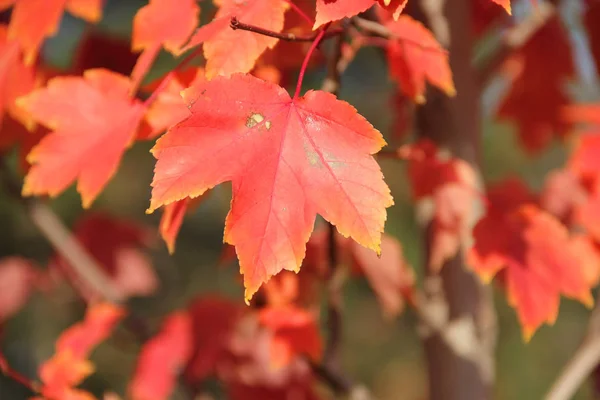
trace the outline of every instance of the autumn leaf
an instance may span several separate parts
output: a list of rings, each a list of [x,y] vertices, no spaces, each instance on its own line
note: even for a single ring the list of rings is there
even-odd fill
[[[407,4],[408,0],[377,0],[380,6],[385,10],[392,14],[393,19],[397,21]]]
[[[246,31],[231,29],[230,24],[231,18],[235,17],[242,22],[275,32],[281,32],[284,25],[284,14],[290,5],[286,2],[281,0],[249,0],[242,2],[234,0],[216,0],[216,4],[220,8],[212,21],[198,29],[189,42],[180,52],[184,52],[203,43],[203,49],[206,60],[206,76],[209,80],[218,75],[228,76],[237,72],[250,72],[263,52],[269,48],[273,48],[277,44],[278,39]]]
[[[192,319],[193,343],[193,349],[191,358],[185,370],[184,375],[186,381],[192,384],[203,380],[216,372],[218,366],[226,357],[235,328],[245,310],[239,304],[218,295],[211,294],[195,300],[188,306],[188,312]]]
[[[84,321],[78,323],[69,328],[62,333],[56,343],[56,351],[54,355],[40,366],[39,373],[43,385],[41,393],[49,399],[57,400],[70,399],[89,399],[84,392],[72,388],[92,373],[94,369],[93,364],[87,359],[94,348],[108,337],[116,325],[125,316],[125,311],[119,307],[106,303],[98,303],[89,307],[86,313]]]
[[[13,256],[4,258],[0,260],[0,324],[18,312],[26,303],[35,285],[38,274],[30,261],[21,257]]]
[[[589,306],[593,303],[590,291],[589,279],[573,247],[569,246],[569,235],[565,227],[553,217],[539,208],[535,203],[530,201],[526,192],[511,191],[505,184],[490,189],[489,195],[490,205],[486,215],[478,222],[473,231],[475,242],[468,255],[468,262],[485,281],[489,281],[494,275],[500,272],[509,304],[515,308],[520,320],[525,340],[529,340],[533,334],[542,323],[552,324],[556,318],[561,294],[578,300]]]
[[[259,319],[262,325],[266,327],[273,332],[273,337],[271,345],[271,359],[272,363],[275,368],[280,368],[290,363],[295,357],[305,355],[315,362],[319,362],[322,355],[323,347],[317,320],[314,314],[301,308],[293,307],[269,307],[262,309],[259,313]]]
[[[354,262],[353,269],[360,274],[365,276],[376,295],[384,316],[389,319],[396,317],[403,311],[405,304],[405,298],[410,296],[415,283],[415,277],[412,268],[405,259],[401,245],[397,239],[385,234],[382,237],[382,253],[380,258],[353,242],[348,243],[350,254]]]
[[[233,184],[232,206],[226,221],[224,241],[235,246],[246,289],[246,301],[250,300],[261,284],[283,269],[297,271],[300,267],[317,212],[336,225],[340,233],[379,253],[381,234],[386,217],[385,209],[394,203],[377,163],[372,157],[385,143],[380,133],[376,130],[348,104],[325,92],[309,91],[303,97],[292,99],[284,89],[248,75],[237,74],[229,78],[219,77],[195,87],[192,92],[201,94],[195,99],[188,99],[192,116],[171,129],[159,139],[152,151],[157,160],[149,213],[161,206],[189,197],[196,197],[220,183],[231,180]]]
[[[180,93],[186,88],[200,83],[204,78],[204,68],[192,68],[175,72],[172,79],[167,82],[165,88],[160,91],[148,109],[146,113],[138,135],[138,139],[152,139],[165,132],[167,129],[191,115],[187,106]],[[162,80],[153,83],[148,87],[158,90],[158,83],[164,81]]]
[[[585,8],[582,21],[586,29],[590,49],[595,61],[596,69],[600,68],[600,27],[597,22],[600,17],[600,3],[592,0],[585,1]]]
[[[25,51],[25,59],[27,64],[32,64],[45,38],[52,36],[57,32],[63,12],[66,10],[76,16],[84,19],[89,22],[98,22],[101,17],[103,4],[103,0],[13,0],[14,6],[11,16],[8,35],[10,39],[15,39]]]
[[[198,207],[201,202],[206,198],[207,192],[203,195],[192,199],[188,198],[172,203],[165,206],[159,225],[159,233],[167,245],[168,250],[170,254],[173,254],[175,250],[175,242],[183,221],[185,214],[191,210],[193,210]]]
[[[158,288],[158,281],[150,260],[143,250],[148,247],[153,236],[150,229],[123,218],[119,218],[106,214],[98,212],[87,214],[77,222],[73,228],[73,234],[84,249],[97,260],[100,267],[110,278],[116,290],[124,297],[139,296],[146,296],[152,294]],[[72,265],[58,253],[50,263],[49,268],[59,271],[78,289],[80,295],[90,301],[101,298],[101,294],[96,292],[94,288],[81,279]]]
[[[365,278],[375,294],[383,312],[384,317],[389,319],[398,316],[403,310],[405,303],[405,298],[410,295],[415,281],[413,270],[404,258],[402,247],[398,240],[384,233],[382,236],[381,255],[379,256],[355,242],[336,233],[334,237],[339,263],[348,267],[356,277]],[[306,256],[301,270],[298,274],[281,272],[260,288],[266,294],[268,305],[287,304],[295,304],[306,308],[319,304],[322,287],[318,285],[326,280],[330,265],[329,253],[330,239],[328,229],[316,228],[307,244]]]
[[[508,14],[511,14],[511,7],[510,0],[490,0],[493,2],[501,6],[505,9]]]
[[[77,75],[83,74],[85,70],[91,69],[104,68],[123,75],[129,75],[136,63],[138,56],[132,52],[130,41],[124,38],[108,36],[97,30],[86,30],[83,35],[75,51],[70,70],[72,74]]]
[[[441,47],[431,32],[420,22],[406,15],[401,15],[397,21],[389,21],[385,25],[395,37],[388,41],[387,54],[391,77],[397,80],[404,94],[418,103],[425,102],[425,95],[426,81],[440,89],[450,96],[454,96],[456,92],[453,81],[447,51]]]
[[[134,68],[132,74],[133,87],[137,87],[152,65],[161,47],[174,54],[178,53],[198,24],[200,9],[197,4],[196,0],[180,0],[174,7],[172,0],[151,0],[149,4],[139,9],[133,20],[132,49],[136,51],[143,51]]]
[[[51,79],[46,87],[37,90],[18,100],[18,104],[31,114],[34,120],[53,130],[36,145],[27,157],[32,166],[25,179],[23,190],[23,196],[44,195],[56,196],[77,179],[77,190],[81,194],[83,207],[89,207],[114,174],[125,150],[134,140],[136,131],[145,109],[139,101],[128,98],[130,86],[128,78],[104,69],[87,70],[83,77],[58,77]]]
[[[267,49],[261,56],[257,62],[255,67],[251,72],[253,75],[262,79],[276,83],[283,87],[296,82],[297,74],[312,43],[310,42],[293,42],[281,40],[271,49]],[[292,9],[291,11],[286,13],[283,31],[300,36],[310,36],[312,33],[312,27],[301,14]],[[295,6],[301,10],[309,19],[314,20],[315,14],[315,2],[308,0],[300,0],[294,2]],[[325,58],[322,50],[318,47],[311,56],[307,66],[307,70],[323,65]]]
[[[33,126],[30,120],[15,103],[16,99],[34,89],[36,80],[35,68],[24,64],[18,42],[8,39],[8,32],[5,25],[0,25],[0,123],[2,123],[6,113],[25,125],[28,129],[32,130]]]
[[[511,87],[500,106],[498,112],[498,118],[515,122],[519,139],[527,152],[533,154],[542,150],[555,138],[561,139],[567,136],[569,132],[569,123],[562,118],[561,109],[568,104],[569,100],[564,88],[567,80],[573,76],[574,68],[567,34],[564,30],[558,18],[554,17],[538,30],[523,47],[512,55],[505,65],[501,74],[511,82]]]
[[[428,267],[435,271],[439,271],[447,260],[454,256],[459,251],[461,243],[469,231],[469,219],[478,196],[476,185],[477,181],[475,172],[471,166],[463,160],[444,154],[430,140],[422,140],[414,144],[401,147],[399,151],[399,156],[408,159],[407,172],[412,191],[413,197],[416,201],[429,201],[433,206],[432,213],[427,222],[431,224],[428,231],[430,246],[428,260]]]
[[[317,0],[316,5],[316,18],[312,29],[314,30],[327,23],[345,18],[354,16],[370,8],[375,4],[375,0]]]
[[[136,369],[132,380],[129,385],[129,392],[132,400],[167,400],[175,387],[178,373],[186,364],[192,353],[192,325],[190,317],[187,313],[179,311],[171,314],[164,320],[160,332],[154,337],[144,344],[138,359]]]

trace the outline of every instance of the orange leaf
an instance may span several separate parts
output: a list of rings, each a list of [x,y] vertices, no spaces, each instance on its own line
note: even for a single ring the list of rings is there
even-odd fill
[[[73,386],[78,384],[93,372],[94,367],[87,359],[93,348],[108,337],[117,323],[121,320],[125,313],[121,308],[107,303],[99,303],[89,307],[86,313],[84,321],[77,323],[63,332],[56,343],[56,353],[48,360],[41,365],[39,370],[41,379],[43,383],[42,394],[46,397],[53,400],[74,399],[87,399],[85,392],[72,389]]]
[[[170,254],[173,254],[175,250],[175,242],[183,221],[185,214],[189,211],[196,208],[206,197],[206,192],[205,194],[193,199],[188,198],[169,204],[164,207],[164,211],[160,221],[159,230],[161,236],[167,245],[168,250]]]
[[[88,356],[92,349],[106,339],[110,334],[116,325],[125,316],[125,311],[120,307],[107,303],[100,303],[89,307],[86,313],[84,321],[74,325],[61,334],[56,343],[56,349],[58,353],[63,352],[71,352],[75,358],[84,358]]]
[[[270,307],[262,309],[259,317],[261,324],[273,332],[274,336],[271,345],[271,361],[276,368],[288,365],[293,359],[299,355],[306,355],[316,363],[320,360],[322,353],[322,342],[317,321],[314,314],[299,308],[289,307]]]
[[[491,0],[495,3],[501,6],[505,9],[508,14],[511,14],[511,7],[510,0]]]
[[[391,76],[398,81],[404,93],[418,103],[424,103],[425,96],[426,81],[442,90],[449,96],[454,96],[456,93],[449,64],[448,52],[441,47],[431,32],[421,23],[406,15],[401,15],[397,21],[388,21],[385,26],[398,38],[389,41],[387,53]]]
[[[15,0],[15,5],[11,17],[9,28],[9,38],[14,39],[18,42],[25,51],[25,59],[27,64],[31,64],[34,60],[43,41],[47,37],[53,36],[57,30],[63,13],[65,9],[73,14],[90,22],[97,22],[101,17],[103,0]]]
[[[143,114],[144,108],[141,103],[128,97],[130,82],[126,77],[103,69],[87,70],[83,77],[59,77],[51,79],[47,86],[19,99],[18,103],[38,122],[53,130],[50,134],[44,137],[28,156],[28,161],[33,164],[25,179],[23,190],[24,196],[45,194],[56,196],[78,179],[77,188],[82,197],[83,206],[88,208],[116,171],[121,158],[125,150],[134,140],[136,130]]]
[[[557,317],[560,294],[577,299],[589,306],[593,301],[586,272],[574,250],[571,246],[567,230],[556,219],[533,204],[518,200],[513,193],[501,193],[506,190],[506,186],[497,188],[491,191],[489,197],[491,205],[486,215],[475,227],[473,232],[475,243],[468,256],[469,263],[485,281],[501,270],[509,304],[516,308],[522,327],[525,340],[529,340],[537,328],[544,322],[552,324]]]
[[[188,314],[184,312],[176,312],[167,317],[164,321],[160,333],[144,344],[137,362],[136,370],[128,390],[133,400],[164,400],[168,399],[175,386],[177,376],[179,371],[184,367],[191,355],[192,349],[192,332],[191,320]]]
[[[382,250],[381,257],[379,257],[353,242],[349,243],[351,254],[354,260],[356,269],[366,276],[367,280],[375,293],[383,311],[385,317],[390,318],[395,317],[401,313],[404,307],[404,297],[409,294],[415,283],[415,277],[412,269],[405,259],[401,246],[398,240],[388,235],[382,235]]]
[[[234,30],[230,28],[230,20],[234,16],[244,23],[260,27],[275,32],[281,32],[284,25],[284,14],[289,6],[286,1],[278,0],[247,0],[242,2],[235,0],[218,0],[214,2],[220,7],[212,22],[198,29],[189,42],[180,52],[184,52],[204,42],[203,52],[206,59],[206,77],[210,79],[218,75],[228,76],[237,72],[250,72],[261,54],[269,48],[273,48],[277,44],[278,39],[241,30]]]
[[[406,6],[408,0],[377,0],[380,6],[384,9],[392,14],[394,20],[398,20],[400,15]]]
[[[190,116],[191,114],[185,102],[181,96],[181,92],[186,88],[198,84],[204,80],[204,70],[201,68],[195,68],[177,72],[174,76],[151,104],[146,113],[144,123],[141,128],[137,139],[152,139],[165,131],[172,126]],[[158,86],[154,84],[151,86]]]
[[[172,0],[151,0],[149,4],[139,9],[134,18],[133,25],[132,48],[135,52],[143,50],[132,73],[133,86],[137,87],[151,66],[161,46],[171,53],[177,53],[192,33],[198,23],[200,10],[195,0],[180,0],[174,7]]]
[[[297,271],[300,267],[317,212],[336,225],[340,233],[379,253],[381,236],[386,216],[386,208],[392,205],[393,201],[378,164],[372,157],[385,143],[380,133],[376,130],[348,104],[325,92],[311,90],[301,98],[292,99],[283,88],[247,75],[236,74],[230,78],[219,77],[195,87],[193,91],[201,95],[190,103],[191,117],[180,123],[160,138],[152,151],[157,160],[149,213],[159,207],[187,197],[197,197],[217,184],[227,181],[233,181],[233,197],[231,211],[227,217],[224,240],[236,246],[246,289],[246,301],[250,300],[261,284],[283,269]]]
[[[329,22],[336,21],[348,17],[354,16],[370,8],[375,4],[375,0],[317,0],[316,5],[316,19],[313,26],[313,30]]]
[[[27,66],[23,64],[22,53],[17,42],[13,40],[8,40],[7,33],[7,29],[5,25],[0,25],[0,122],[2,122],[6,112],[16,119],[23,123],[29,129],[33,128],[30,119],[25,116],[20,108],[16,106],[15,101],[18,97],[31,91],[35,85],[35,68]]]

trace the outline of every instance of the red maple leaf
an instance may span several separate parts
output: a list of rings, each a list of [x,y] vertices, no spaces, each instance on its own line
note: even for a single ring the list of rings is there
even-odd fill
[[[355,16],[367,10],[376,4],[378,4],[386,11],[392,14],[393,19],[398,19],[405,7],[408,0],[317,0],[316,5],[316,15],[315,22],[313,26],[313,30],[318,28],[326,23],[336,21],[341,19]]]
[[[449,64],[448,53],[437,41],[432,33],[420,22],[406,15],[402,15],[395,21],[389,21],[385,25],[395,37],[388,41],[387,54],[391,77],[396,79],[405,95],[418,103],[424,103],[425,96],[426,81],[442,90],[451,97],[456,93]]]
[[[192,353],[192,325],[190,317],[187,313],[181,311],[170,314],[163,322],[160,332],[147,342],[143,346],[137,361],[136,369],[128,390],[132,400],[165,400],[169,398],[175,386],[178,373],[187,363]]]
[[[23,190],[24,195],[45,195],[56,196],[78,179],[77,188],[82,197],[83,206],[88,208],[114,174],[125,150],[133,142],[138,125],[143,115],[144,107],[140,102],[129,97],[130,81],[124,76],[103,69],[87,70],[83,77],[57,77],[50,80],[45,88],[39,89],[18,100],[18,104],[31,114],[34,120],[54,131],[46,135],[27,157],[32,166],[25,179]]]
[[[96,22],[100,20],[103,6],[103,0],[14,0],[2,2],[4,7],[14,3],[14,8],[12,12],[9,28],[9,38],[17,40],[25,52],[26,63],[30,64],[34,61],[38,51],[44,39],[55,34],[58,28],[63,12],[66,10],[73,14],[90,22]]]
[[[398,151],[400,156],[408,159],[407,172],[415,201],[430,200],[434,205],[429,234],[431,235],[431,247],[428,261],[430,269],[439,271],[445,262],[459,251],[461,243],[469,228],[469,219],[471,215],[474,202],[477,197],[476,178],[474,170],[463,160],[442,155],[432,141],[422,140],[412,145],[404,146]]]
[[[249,0],[241,2],[234,0],[217,0],[219,10],[212,21],[198,29],[189,42],[180,52],[184,52],[203,43],[203,49],[206,60],[206,77],[210,79],[218,75],[228,76],[237,72],[250,72],[258,59],[264,51],[275,46],[279,42],[277,38],[260,35],[250,32],[231,29],[230,24],[231,18],[235,17],[245,23],[275,32],[281,32],[284,25],[284,15],[289,6],[287,2],[280,0]]]
[[[150,68],[162,46],[174,55],[178,53],[180,49],[193,32],[198,23],[200,10],[195,0],[180,0],[174,7],[172,0],[151,0],[149,4],[139,9],[133,20],[132,49],[136,51],[143,51],[137,61],[132,73],[133,87],[137,87]]]
[[[200,382],[216,372],[217,368],[227,356],[231,340],[236,325],[246,310],[237,303],[217,295],[207,295],[194,301],[188,306],[188,312],[192,319],[193,340],[193,349],[191,358],[183,374],[187,382],[192,383]]]
[[[204,68],[191,68],[181,71],[177,71],[172,78],[166,83],[166,87],[160,91],[148,109],[146,113],[138,135],[138,139],[152,139],[166,131],[167,129],[191,115],[187,105],[180,94],[184,89],[197,84],[204,80]],[[159,84],[163,82],[162,79],[149,85],[146,89],[158,90]]]
[[[353,273],[358,276],[364,276],[376,295],[386,318],[392,318],[401,313],[404,307],[405,297],[409,296],[415,281],[413,270],[404,258],[402,248],[398,240],[386,234],[382,234],[381,257],[348,239],[336,233],[335,238],[339,262],[350,267]],[[302,298],[306,296],[307,289],[311,287],[311,283],[324,280],[330,266],[329,253],[330,238],[327,229],[318,228],[313,234],[307,245],[307,254],[301,270],[297,277],[305,279],[302,290],[298,290],[298,297]],[[274,280],[270,280],[263,288],[268,289]],[[312,296],[315,300],[311,302],[318,304],[320,297]],[[299,304],[311,304],[305,301]],[[282,278],[280,273],[276,278]]]
[[[542,150],[555,138],[564,138],[568,133],[569,124],[561,116],[560,110],[570,101],[564,90],[565,81],[573,75],[573,65],[570,48],[567,36],[558,19],[554,17],[536,32],[524,46],[508,60],[504,72],[506,76],[512,83],[511,89],[503,101],[498,111],[499,119],[514,120],[517,126],[518,136],[526,151],[533,153]]]
[[[192,199],[188,198],[166,205],[161,218],[159,226],[159,232],[166,244],[170,254],[173,254],[175,250],[175,242],[183,221],[185,214],[195,209],[203,202],[207,195],[207,192],[205,194]]]
[[[317,0],[316,5],[316,18],[313,26],[313,30],[329,22],[336,21],[348,17],[354,16],[370,8],[375,4],[375,0]]]
[[[473,231],[475,242],[468,256],[468,262],[484,280],[488,281],[501,270],[509,304],[516,308],[522,327],[524,336],[527,341],[543,322],[552,323],[556,320],[561,294],[579,300],[589,306],[593,301],[590,292],[590,287],[586,273],[570,243],[570,239],[566,229],[560,222],[537,206],[525,188],[513,180],[490,189],[489,194],[490,206],[485,216],[478,222]]]
[[[595,60],[596,68],[600,69],[600,27],[597,22],[600,17],[600,3],[593,0],[588,0],[585,2],[586,8],[583,17],[583,22],[586,28],[587,34],[590,44],[590,49]]]
[[[372,157],[385,143],[380,133],[376,130],[348,104],[325,92],[310,91],[300,98],[292,99],[284,89],[248,75],[237,74],[229,78],[217,78],[199,85],[192,90],[200,96],[189,101],[192,116],[176,126],[159,139],[152,152],[157,159],[149,213],[159,207],[187,197],[197,197],[217,184],[231,180],[233,184],[232,208],[226,220],[225,242],[235,245],[249,301],[261,284],[283,269],[297,271],[300,267],[317,212],[337,226],[339,232],[378,252],[387,208],[394,203],[377,163]]]

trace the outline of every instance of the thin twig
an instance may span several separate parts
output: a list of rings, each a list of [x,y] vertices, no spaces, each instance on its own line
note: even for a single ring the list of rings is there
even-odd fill
[[[297,42],[313,42],[317,37],[320,31],[318,31],[314,34],[305,36],[301,35],[297,35],[293,33],[277,32],[269,30],[253,25],[242,23],[236,17],[232,17],[230,24],[231,29],[236,30],[242,30],[251,32],[265,36],[271,37],[286,41]],[[326,32],[323,36],[323,40],[343,34],[343,29],[334,29]]]
[[[6,192],[21,203],[27,210],[28,215],[34,224],[62,257],[67,261],[86,284],[99,294],[104,300],[117,304],[123,303],[126,298],[114,286],[107,275],[103,273],[102,269],[95,259],[83,248],[62,222],[50,208],[36,199],[22,197],[18,184],[11,179],[9,171],[2,158],[0,159],[2,174],[1,179]]]
[[[575,393],[600,362],[600,293],[596,301],[596,305],[591,314],[586,335],[580,346],[567,363],[545,397],[546,400],[566,400],[572,398]]]
[[[0,373],[10,379],[20,384],[28,389],[34,393],[39,393],[39,385],[37,382],[33,381],[27,377],[12,369],[5,358],[1,352],[0,354]]]

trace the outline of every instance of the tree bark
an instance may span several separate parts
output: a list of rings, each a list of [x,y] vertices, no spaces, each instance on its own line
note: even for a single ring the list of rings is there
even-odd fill
[[[429,400],[484,400],[490,398],[494,379],[494,355],[496,336],[496,319],[490,287],[483,285],[464,263],[463,250],[470,246],[471,237],[463,237],[461,241],[462,250],[453,258],[445,263],[440,273],[426,269],[423,307],[430,309],[425,312],[441,315],[445,319],[444,332],[424,330],[423,338],[429,379]],[[431,139],[441,148],[468,162],[478,171],[480,138],[480,91],[477,74],[472,65],[473,36],[472,31],[471,6],[472,0],[414,0],[408,2],[408,12],[430,28],[440,43],[449,50],[451,67],[457,92],[456,97],[450,98],[437,89],[429,87],[426,96],[427,103],[418,107],[416,120],[418,137]],[[423,223],[425,238],[425,265],[428,265],[432,235],[430,224],[433,213],[430,205],[418,204],[417,211]],[[470,228],[481,215],[482,205],[478,201],[473,208]]]

